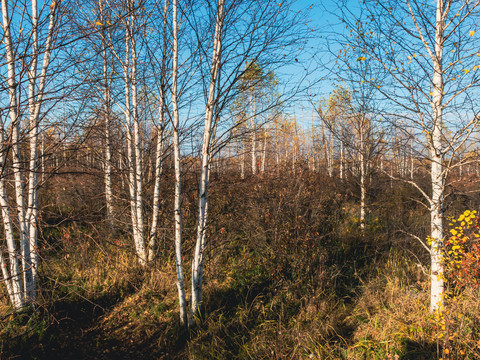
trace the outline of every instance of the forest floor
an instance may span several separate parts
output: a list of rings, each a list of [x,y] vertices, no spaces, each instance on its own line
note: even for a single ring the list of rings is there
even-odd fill
[[[162,243],[157,260],[144,270],[138,267],[127,230],[117,229],[115,233],[107,235],[98,230],[103,224],[76,214],[81,221],[63,221],[60,226],[45,227],[42,232],[42,262],[37,308],[32,311],[4,316],[0,323],[0,359],[291,359],[413,359],[480,359],[480,290],[477,286],[448,287],[447,311],[436,317],[429,313],[429,284],[419,262],[428,263],[428,258],[421,246],[402,234],[406,232],[421,234],[428,232],[428,213],[412,199],[408,187],[382,187],[369,195],[371,203],[365,231],[359,227],[356,186],[335,183],[328,179],[292,177],[288,179],[218,182],[212,187],[211,218],[201,319],[194,329],[186,330],[179,325],[178,306],[172,245],[167,240]],[[193,242],[195,191],[185,192],[185,215],[184,249],[187,283]],[[466,208],[480,207],[480,201],[454,199],[451,207],[460,213]],[[0,301],[0,313],[8,314],[10,310],[3,297]],[[165,212],[165,228],[171,229],[172,221]],[[171,239],[170,231],[162,238]],[[81,206],[70,205],[78,211]]]

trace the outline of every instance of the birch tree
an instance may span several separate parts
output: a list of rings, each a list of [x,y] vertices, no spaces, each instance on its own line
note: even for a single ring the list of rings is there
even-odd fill
[[[181,204],[181,165],[180,150],[179,127],[178,89],[177,83],[178,73],[178,19],[178,0],[173,0],[173,53],[172,76],[172,99],[173,121],[173,134],[174,156],[175,180],[175,194],[174,205],[175,227],[175,256],[176,262],[177,284],[179,298],[180,320],[182,325],[187,325],[187,318],[186,295],[184,282],[182,252],[182,227]]]
[[[163,31],[162,35],[163,40],[160,68],[159,102],[158,111],[159,116],[158,123],[156,127],[156,135],[157,141],[155,153],[154,182],[154,188],[151,224],[148,251],[148,260],[153,261],[157,247],[157,231],[160,208],[160,189],[163,166],[163,159],[165,147],[166,125],[167,108],[168,104],[166,100],[167,84],[167,64],[169,48],[168,35],[168,18],[169,0],[164,0],[163,9]],[[177,41],[176,50],[174,44],[174,54],[176,51],[178,57],[178,35],[173,34],[174,42]],[[176,78],[178,71],[178,59],[177,62],[177,70],[174,66],[172,78]],[[176,92],[172,88],[172,103],[177,99]],[[180,218],[179,235],[179,244],[181,244],[181,220]],[[176,14],[176,2],[173,7]],[[178,104],[177,107],[177,120],[178,118]],[[174,28],[176,21],[174,18]],[[178,180],[180,185],[180,176]],[[180,175],[180,167],[178,171]],[[178,190],[180,195],[180,187]]]
[[[209,177],[211,150],[210,146],[214,125],[213,123],[216,100],[217,83],[220,71],[221,63],[222,40],[224,21],[224,12],[225,0],[218,0],[217,3],[214,37],[212,51],[210,77],[208,96],[206,105],[204,131],[202,145],[200,178],[198,206],[198,216],[196,228],[196,242],[192,267],[192,281],[191,310],[189,322],[192,326],[195,318],[199,316],[202,292],[203,274],[203,268],[205,249],[205,240],[208,210],[208,199]]]
[[[7,110],[9,120],[2,118],[1,140],[2,144],[0,159],[2,170],[2,176],[0,180],[0,202],[9,262],[8,267],[4,254],[0,252],[0,265],[13,307],[18,310],[35,301],[39,259],[37,242],[38,216],[37,194],[38,190],[38,140],[42,106],[44,100],[51,56],[60,6],[55,0],[50,4],[44,4],[39,8],[36,0],[30,1],[30,8],[23,8],[18,4],[11,4],[6,0],[2,0],[2,24],[4,52],[3,57],[7,69],[2,68],[2,75],[8,86],[8,100]],[[13,176],[14,186],[14,199],[9,199],[6,190],[6,177]],[[13,219],[10,208],[17,214],[17,221],[20,249],[16,248]],[[21,149],[22,143],[26,138],[29,149],[27,159]],[[30,30],[29,41],[19,34],[24,30],[23,25]],[[7,156],[11,151],[12,167],[7,166]],[[28,114],[28,121],[24,122],[22,118],[24,114]],[[19,254],[21,266],[17,263]],[[23,79],[26,73],[27,79]]]
[[[153,239],[148,237],[148,229],[145,225],[145,217],[143,205],[144,201],[143,141],[141,120],[140,116],[139,79],[138,75],[140,56],[139,41],[143,41],[147,21],[149,14],[147,10],[143,10],[145,5],[143,1],[130,0],[124,4],[110,3],[95,3],[94,5],[101,9],[100,18],[89,18],[87,13],[86,21],[93,25],[92,34],[100,36],[101,42],[101,55],[105,54],[107,49],[116,63],[110,65],[111,71],[115,73],[120,69],[123,86],[123,97],[118,94],[108,99],[123,113],[123,125],[126,142],[126,169],[133,240],[139,264],[143,266],[147,264],[149,258],[149,244],[151,249],[150,256],[152,258],[155,245]],[[105,155],[106,187],[108,184],[108,154]],[[108,11],[116,21],[114,22],[109,19],[102,18],[102,12]],[[104,80],[103,92],[108,96],[109,89]],[[154,195],[154,209],[158,207],[158,191],[156,198]],[[160,123],[164,106],[160,104]],[[108,24],[109,31],[104,31]],[[104,69],[108,67],[104,61]],[[160,133],[160,149],[162,144]],[[104,79],[106,71],[104,70],[103,77]],[[111,106],[108,112],[112,112]],[[155,170],[156,175],[161,176]],[[164,97],[160,96],[161,102]],[[108,9],[103,8],[108,5]]]
[[[105,196],[106,203],[107,221],[110,227],[113,227],[114,211],[112,181],[112,160],[111,137],[111,119],[112,115],[111,106],[111,84],[112,70],[109,71],[109,51],[106,39],[106,35],[102,33],[101,40],[101,55],[103,62],[103,84],[104,106],[104,134],[105,138],[104,151],[105,155],[104,168]],[[101,25],[101,31],[105,33],[107,24],[107,20],[104,14],[104,9],[102,1],[99,1],[99,18]]]
[[[263,60],[274,68],[291,61],[294,49],[298,49],[298,44],[304,32],[299,29],[300,18],[291,14],[291,2],[284,2],[279,6],[278,2],[268,1],[260,3],[254,0],[235,1],[231,0],[218,0],[213,3],[207,2],[213,11],[209,11],[209,19],[207,27],[212,31],[209,46],[199,46],[200,54],[206,54],[205,49],[209,49],[209,55],[200,57],[203,63],[199,69],[208,71],[208,76],[203,76],[205,93],[205,112],[203,118],[203,135],[201,147],[201,162],[196,231],[196,242],[192,267],[192,284],[191,309],[188,322],[193,325],[195,318],[199,317],[202,298],[202,290],[208,220],[208,208],[210,163],[213,156],[218,150],[223,138],[231,133],[231,128],[225,128],[225,124],[232,122],[222,120],[227,108],[230,101],[235,98],[237,83],[245,72],[245,63],[253,59],[261,64]],[[199,34],[198,29],[194,30]]]
[[[478,85],[477,37],[476,33],[479,1],[438,0],[434,3],[406,0],[397,2],[389,1],[380,2],[368,1],[362,3],[360,16],[354,14],[344,7],[344,19],[352,39],[358,41],[362,54],[357,61],[370,60],[372,64],[383,70],[384,78],[364,79],[378,87],[378,97],[389,101],[391,111],[410,124],[409,128],[415,128],[419,135],[415,138],[416,146],[423,146],[427,151],[431,178],[430,189],[425,189],[413,181],[407,180],[422,196],[430,213],[430,225],[429,244],[422,243],[430,255],[430,280],[431,284],[430,305],[432,311],[442,308],[444,287],[442,257],[444,231],[443,226],[444,200],[449,171],[457,164],[452,161],[478,123],[478,103],[476,94]],[[453,135],[446,136],[449,130]]]

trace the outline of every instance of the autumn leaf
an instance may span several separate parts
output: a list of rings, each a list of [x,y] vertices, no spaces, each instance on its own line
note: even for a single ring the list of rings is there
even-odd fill
[[[366,60],[366,57],[362,56],[360,57],[359,58],[358,56],[357,61],[362,61]]]
[[[469,32],[469,36],[473,36],[475,34],[475,30],[474,32],[473,30]]]

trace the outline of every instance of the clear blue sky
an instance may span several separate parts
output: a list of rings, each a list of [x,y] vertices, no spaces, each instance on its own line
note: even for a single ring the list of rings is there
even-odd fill
[[[311,36],[308,40],[305,49],[298,54],[298,58],[299,62],[287,67],[283,69],[279,75],[281,81],[285,81],[291,83],[302,81],[303,87],[309,87],[308,91],[299,94],[289,107],[288,112],[293,115],[295,113],[298,123],[305,129],[310,129],[312,125],[312,110],[311,100],[313,95],[317,101],[321,98],[327,96],[335,87],[329,74],[328,65],[332,60],[333,56],[328,48],[327,43],[335,49],[335,45],[330,41],[334,32],[342,32],[344,27],[340,25],[339,18],[338,1],[314,1],[298,0],[293,8],[297,11],[307,12],[309,21],[306,25],[310,31]],[[318,119],[314,117],[314,124],[318,126]],[[358,2],[352,1],[353,7]]]

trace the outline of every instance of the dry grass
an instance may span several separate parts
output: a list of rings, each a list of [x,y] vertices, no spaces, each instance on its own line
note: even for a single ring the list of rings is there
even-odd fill
[[[347,360],[479,359],[480,291],[470,287],[460,290],[447,300],[447,309],[439,319],[429,314],[428,281],[409,251],[417,251],[415,247],[399,238],[396,232],[389,230],[416,217],[414,226],[421,226],[423,211],[410,206],[402,213],[378,209],[377,214],[391,214],[380,218],[372,209],[365,234],[359,228],[354,215],[359,211],[355,200],[339,194],[343,191],[326,181],[305,183],[294,178],[287,184],[274,180],[251,184],[223,184],[221,189],[212,189],[211,225],[209,229],[202,316],[197,327],[188,331],[179,325],[177,296],[171,244],[167,241],[157,262],[147,269],[139,269],[129,238],[120,232],[108,238],[93,225],[69,222],[61,227],[45,230],[38,311],[4,319],[0,326],[2,357],[125,359],[343,359]],[[193,236],[187,228],[184,243],[186,283],[189,287],[189,263]],[[186,214],[185,224],[193,224],[194,199],[187,199],[192,208]],[[0,311],[8,311],[7,299],[1,298]],[[392,199],[385,195],[385,204],[391,207]],[[241,221],[232,214],[242,214]]]

